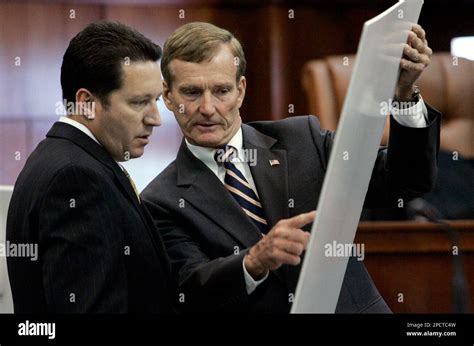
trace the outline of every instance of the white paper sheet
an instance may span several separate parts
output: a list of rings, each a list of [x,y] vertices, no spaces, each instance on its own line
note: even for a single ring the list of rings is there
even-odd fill
[[[417,20],[424,0],[402,0],[381,14],[365,22],[347,95],[344,104],[319,201],[316,219],[313,225],[311,238],[303,263],[291,312],[296,313],[334,313],[340,292],[349,257],[347,252],[342,255],[336,251],[353,242],[383,131],[387,113],[383,111],[393,97],[398,77],[400,59],[411,27]]]

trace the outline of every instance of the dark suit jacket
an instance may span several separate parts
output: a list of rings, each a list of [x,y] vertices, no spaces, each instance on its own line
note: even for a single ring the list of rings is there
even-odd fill
[[[295,292],[300,266],[284,266],[270,273],[269,277],[249,296],[246,291],[242,262],[247,249],[259,241],[262,235],[214,174],[188,150],[184,141],[175,160],[144,190],[142,196],[163,236],[172,263],[173,269],[185,298],[181,306],[185,310],[264,312],[288,313],[290,308],[291,294]],[[257,165],[250,168],[270,227],[282,219],[315,209],[327,167],[334,134],[321,129],[315,116],[290,117],[282,121],[257,122],[242,125],[244,148],[257,150]],[[398,198],[410,198],[431,190],[435,178],[439,131],[439,113],[429,108],[430,125],[426,128],[406,128],[392,120],[389,150],[380,148],[365,203],[366,207],[395,204]],[[362,262],[350,258],[337,306],[336,312],[386,312],[390,311],[371,280]],[[268,162],[274,158],[281,163],[272,167]],[[310,224],[305,229],[312,229]]]
[[[8,269],[13,296],[15,313],[69,312],[88,313],[148,312],[153,313],[173,313],[173,285],[171,281],[170,266],[160,235],[156,230],[149,214],[139,202],[129,181],[119,166],[103,148],[82,132],[70,125],[56,122],[48,133],[46,139],[42,141],[28,159],[16,182],[9,209],[7,224],[7,240],[13,243],[30,243],[39,244],[39,259],[33,262],[28,258],[8,257]]]

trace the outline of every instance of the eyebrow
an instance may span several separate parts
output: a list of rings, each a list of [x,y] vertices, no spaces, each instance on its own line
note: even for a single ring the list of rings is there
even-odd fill
[[[130,99],[145,98],[154,98],[154,96],[152,94],[148,93],[146,94],[137,94],[130,96],[129,100]],[[160,93],[159,92],[158,97],[162,95],[162,93]]]
[[[234,84],[232,83],[219,83],[214,86],[216,88],[226,88],[230,89],[234,87]]]
[[[177,88],[181,91],[195,90],[202,91],[203,89],[201,86],[197,85],[182,85]],[[212,86],[212,89],[219,88],[232,88],[235,86],[231,83],[224,82],[222,83],[217,83],[217,84]]]
[[[183,91],[190,90],[202,90],[202,87],[201,86],[193,85],[181,85],[183,86],[179,86],[179,90]]]

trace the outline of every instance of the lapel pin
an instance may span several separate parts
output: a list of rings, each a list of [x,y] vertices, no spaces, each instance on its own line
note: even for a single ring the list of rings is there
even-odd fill
[[[272,167],[275,166],[280,165],[280,164],[279,160],[273,159],[275,160],[269,160],[269,162]]]

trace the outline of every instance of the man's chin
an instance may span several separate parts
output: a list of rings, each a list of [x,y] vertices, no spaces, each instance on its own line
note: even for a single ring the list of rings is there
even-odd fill
[[[205,139],[207,140],[202,140],[194,141],[194,144],[198,146],[215,148],[221,145],[226,144],[224,143],[221,144],[221,141],[217,140],[213,140]]]
[[[137,148],[131,151],[130,156],[131,159],[139,158],[139,157],[143,156],[145,149],[144,145],[143,147]]]
[[[199,134],[198,136],[187,137],[188,141],[192,144],[199,146],[206,147],[211,147],[213,148],[226,144],[226,140],[222,134],[212,133],[207,133],[203,134]]]
[[[122,155],[118,157],[114,157],[115,161],[121,162],[125,162],[130,160],[133,159],[141,157],[144,153],[144,147],[140,147],[142,148],[137,148],[123,152],[123,154]]]

